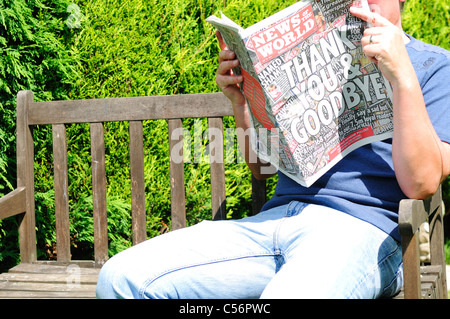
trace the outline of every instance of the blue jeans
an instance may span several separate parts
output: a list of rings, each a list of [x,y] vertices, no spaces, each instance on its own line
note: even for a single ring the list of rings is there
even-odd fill
[[[375,298],[392,296],[402,288],[402,256],[400,244],[391,237],[374,226],[344,213],[322,206],[292,202],[287,205],[268,210],[257,215],[239,220],[215,221],[204,221],[194,226],[175,231],[156,237],[117,254],[108,261],[101,270],[97,285],[97,297],[102,298],[340,298]]]

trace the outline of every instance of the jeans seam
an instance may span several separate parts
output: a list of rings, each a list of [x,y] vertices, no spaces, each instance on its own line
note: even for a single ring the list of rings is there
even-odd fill
[[[392,285],[396,282],[399,277],[400,276],[402,275],[402,271],[400,269],[403,263],[401,262],[399,266],[398,264],[397,270],[394,277],[389,283],[383,290],[381,294],[381,296],[384,296],[385,292],[389,289],[390,289]],[[399,288],[401,289],[402,284],[400,287],[397,287],[397,289],[396,293],[400,292],[399,291]]]
[[[282,225],[287,218],[288,217],[283,217],[278,223],[273,236],[273,244],[274,254],[278,255],[282,254],[281,253],[279,246],[279,232]]]
[[[172,273],[185,269],[193,268],[222,262],[242,259],[256,257],[266,257],[270,256],[275,257],[279,255],[275,253],[262,253],[258,254],[251,254],[233,257],[230,257],[218,259],[213,259],[208,261],[191,264],[186,265],[177,267],[164,271],[150,279],[146,279],[139,290],[139,295],[144,298],[145,292],[150,285],[154,282],[160,278]]]
[[[279,236],[280,230],[284,222],[289,218],[297,215],[303,210],[306,205],[303,205],[303,203],[295,201],[291,201],[287,206],[285,216],[280,219],[279,223],[278,223],[273,235],[273,241],[274,253],[277,255],[283,255],[280,249],[279,244]],[[299,213],[298,211],[297,213],[296,207],[300,205],[301,205],[303,206]]]
[[[283,251],[280,249],[279,240],[280,235],[279,237],[280,230],[285,221],[300,214],[309,204],[301,202],[296,201],[292,201],[287,205],[286,209],[286,213],[284,217],[280,220],[274,232],[273,241],[274,253],[278,255],[282,256],[284,263],[286,260],[286,254],[291,250],[289,249]]]
[[[351,294],[350,293],[350,297],[353,297],[358,289],[360,287],[366,282],[368,278],[374,276],[374,272],[375,273],[377,268],[380,268],[380,264],[381,266],[385,261],[396,253],[399,249],[399,245],[397,245],[395,250],[393,251],[385,257],[380,261],[379,261],[375,267],[373,267],[371,271],[365,276],[362,279],[353,290]],[[380,294],[381,297],[383,294],[386,290],[395,280],[398,276],[399,272],[398,268],[397,270],[394,277],[389,283],[389,284],[385,286]]]

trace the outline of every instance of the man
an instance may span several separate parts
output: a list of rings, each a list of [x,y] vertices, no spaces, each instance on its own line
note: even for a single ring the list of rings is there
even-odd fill
[[[450,52],[425,44],[403,33],[401,27],[400,4],[406,0],[369,0],[370,12],[352,7],[350,13],[370,23],[372,27],[366,29],[362,42],[365,54],[375,62],[393,87],[394,121],[393,138],[361,147],[348,155],[309,188],[304,188],[280,172],[275,194],[258,215],[240,220],[216,221],[205,221],[197,225],[157,237],[118,254],[106,263],[100,274],[97,289],[98,296],[105,298],[355,298],[374,298],[394,296],[402,287],[402,263],[397,222],[398,202],[404,197],[425,198],[432,194],[450,172],[450,133],[447,127],[450,121],[450,89],[447,84],[450,73]],[[226,49],[219,33],[221,49],[216,81],[219,87],[232,103],[237,127],[248,129],[250,125],[246,101],[238,86],[243,77],[233,75],[231,69],[240,65],[234,53]],[[269,176],[261,173],[262,163],[249,161],[250,151],[248,144],[240,140],[248,165],[256,178],[263,179]]]

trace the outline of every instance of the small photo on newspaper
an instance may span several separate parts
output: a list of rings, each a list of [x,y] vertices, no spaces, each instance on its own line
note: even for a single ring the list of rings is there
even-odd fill
[[[349,13],[349,7],[354,6],[368,8],[367,0],[356,1],[348,0],[303,0],[249,27],[244,29],[222,14],[221,18],[211,16],[206,20],[219,30],[228,48],[235,52],[241,65],[233,70],[235,74],[243,74],[244,80],[240,86],[250,110],[252,126],[251,139],[252,147],[261,159],[271,162],[278,169],[302,185],[308,187],[350,152],[363,145],[392,137],[393,124],[392,89],[374,62],[367,58],[362,50],[361,39],[367,24]]]

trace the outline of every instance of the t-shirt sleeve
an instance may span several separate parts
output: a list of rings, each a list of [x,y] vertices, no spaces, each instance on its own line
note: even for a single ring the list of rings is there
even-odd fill
[[[421,81],[421,85],[427,111],[434,128],[440,139],[445,142],[450,143],[450,54],[439,53],[429,56],[429,58],[423,62],[423,67],[427,69]]]

